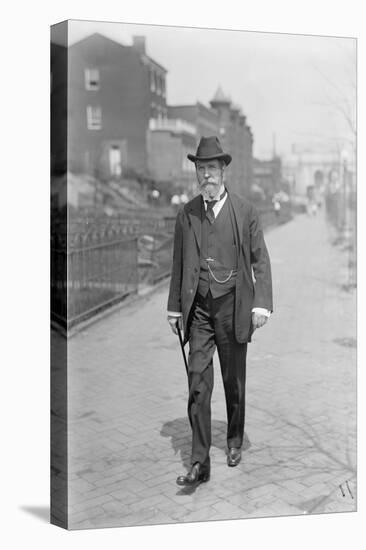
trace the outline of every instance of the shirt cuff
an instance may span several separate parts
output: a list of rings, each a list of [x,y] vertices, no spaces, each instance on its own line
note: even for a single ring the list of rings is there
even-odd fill
[[[182,313],[180,312],[175,312],[169,311],[167,312],[168,316],[173,317],[181,317],[182,315]]]
[[[261,314],[269,318],[271,314],[271,312],[264,308],[256,307],[252,309],[252,313],[256,313]]]

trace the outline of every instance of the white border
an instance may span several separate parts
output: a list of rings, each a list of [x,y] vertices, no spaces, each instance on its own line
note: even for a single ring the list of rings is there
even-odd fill
[[[306,549],[360,547],[362,528],[363,441],[359,439],[360,494],[359,513],[309,517],[263,519],[199,524],[66,532],[23,510],[21,506],[42,507],[48,505],[49,485],[49,294],[48,289],[49,267],[48,239],[49,167],[48,163],[49,123],[48,113],[49,99],[49,25],[68,18],[147,23],[313,34],[359,37],[359,71],[365,65],[361,2],[350,0],[344,4],[331,1],[308,0],[301,3],[288,0],[261,1],[246,3],[233,0],[201,2],[186,0],[182,3],[142,0],[130,2],[64,0],[59,3],[29,2],[13,2],[2,15],[2,35],[3,115],[2,122],[3,148],[1,182],[2,194],[1,234],[2,238],[1,270],[2,368],[1,401],[3,425],[1,443],[1,538],[9,541],[5,547],[70,548],[162,548],[187,549],[207,544],[212,548],[238,545],[245,548]],[[362,185],[366,182],[361,165],[359,171],[359,210],[364,203]],[[364,71],[359,73],[359,98],[365,98]],[[363,395],[364,379],[359,368],[359,395]],[[364,407],[359,399],[359,420],[364,417]],[[358,363],[362,366],[362,341]],[[364,106],[359,103],[359,122]],[[361,140],[358,149],[361,155],[364,144]],[[363,278],[362,263],[358,280]],[[363,231],[361,219],[359,238]]]

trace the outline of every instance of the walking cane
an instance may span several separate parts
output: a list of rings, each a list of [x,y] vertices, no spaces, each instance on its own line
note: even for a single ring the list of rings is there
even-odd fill
[[[187,375],[188,378],[188,366],[186,356],[185,354],[183,342],[180,328],[179,327],[177,323],[177,330],[179,339],[182,352],[182,353],[184,360],[185,367]]]

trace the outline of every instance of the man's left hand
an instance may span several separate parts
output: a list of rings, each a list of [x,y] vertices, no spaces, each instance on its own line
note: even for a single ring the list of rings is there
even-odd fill
[[[268,318],[267,316],[256,312],[252,312],[252,323],[254,330],[260,328],[267,322]]]

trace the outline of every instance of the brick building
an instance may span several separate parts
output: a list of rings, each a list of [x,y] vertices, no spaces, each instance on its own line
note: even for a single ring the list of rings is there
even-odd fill
[[[149,145],[149,165],[151,174],[156,180],[170,181],[173,188],[187,191],[189,195],[195,194],[196,188],[196,181],[194,164],[187,159],[187,154],[196,152],[197,145],[201,136],[217,135],[219,119],[216,112],[198,102],[192,105],[186,105],[168,106],[168,120],[150,120]]]
[[[148,132],[149,172],[154,179],[160,182],[168,182],[173,190],[192,190],[192,175],[194,172],[194,166],[187,158],[187,153],[194,153],[196,149],[197,134],[196,127],[185,120],[179,119],[165,119],[161,120],[151,119]]]
[[[233,103],[230,98],[225,95],[220,86],[214,97],[210,102],[212,109],[217,113],[219,124],[219,138],[224,150],[229,151],[233,158],[227,173],[230,189],[243,196],[248,196],[253,182],[253,135],[250,127],[246,122],[246,117],[242,112],[240,106]]]
[[[99,34],[94,34],[70,46],[68,71],[69,81],[69,169],[73,172],[85,172],[100,178],[119,177],[124,173],[129,172],[145,175],[148,173],[148,159],[147,146],[149,122],[152,117],[160,120],[167,117],[166,94],[166,69],[152,59],[146,54],[144,37],[134,37],[132,46],[125,46]]]
[[[227,179],[230,189],[243,196],[249,196],[253,180],[253,136],[240,107],[232,103],[230,99],[225,96],[220,86],[210,103],[211,107],[207,107],[199,102],[192,105],[168,105],[168,117],[183,119],[196,128],[196,147],[200,138],[215,135],[219,136],[223,148],[231,154],[233,159],[227,171]]]
[[[219,119],[218,115],[215,111],[199,102],[192,105],[168,105],[168,117],[175,119],[175,118],[182,119],[187,121],[196,127],[198,137],[206,137],[214,135],[218,135],[219,129]]]
[[[68,171],[77,174],[88,174],[102,181],[112,178],[133,177],[141,176],[169,183],[174,187],[193,192],[195,187],[194,166],[187,158],[187,153],[194,153],[201,136],[218,135],[224,148],[234,157],[227,173],[229,188],[241,195],[248,195],[253,179],[252,156],[253,136],[240,107],[232,103],[219,88],[208,107],[199,102],[192,105],[167,105],[166,82],[167,70],[146,54],[145,36],[134,36],[132,45],[126,46],[97,33],[74,44],[67,49],[67,58],[63,64],[67,69],[67,76],[64,80],[67,87],[67,127],[67,147]],[[58,150],[58,125],[53,123],[53,150]],[[65,50],[61,53],[54,51],[54,55],[65,55]]]

